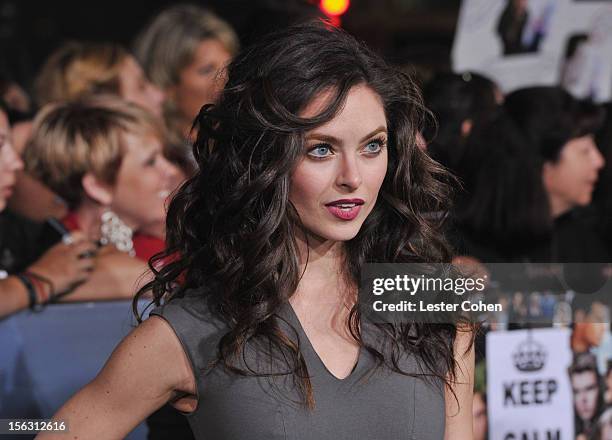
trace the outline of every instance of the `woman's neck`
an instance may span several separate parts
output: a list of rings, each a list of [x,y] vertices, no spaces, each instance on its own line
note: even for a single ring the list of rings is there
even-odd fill
[[[310,302],[314,301],[320,304],[327,303],[331,304],[346,303],[352,303],[356,300],[352,298],[354,290],[346,278],[346,270],[344,262],[344,247],[342,242],[335,242],[311,236],[298,236],[297,241],[299,256],[299,265],[302,275],[295,293],[292,298],[292,303]]]
[[[556,219],[572,209],[573,207],[559,197],[555,195],[549,195],[549,203],[551,215],[553,219]]]
[[[190,139],[191,132],[193,121],[185,117],[175,109],[171,108],[166,110],[165,115],[165,120],[168,130],[169,140],[172,144],[183,145],[185,141]]]
[[[86,200],[74,211],[81,231],[91,240],[99,240],[101,236],[100,230],[102,214],[106,208],[88,200]]]
[[[189,139],[192,129],[193,120],[185,117],[181,114],[175,114],[172,118],[169,123],[170,129],[177,138],[175,142],[179,140],[182,141]]]

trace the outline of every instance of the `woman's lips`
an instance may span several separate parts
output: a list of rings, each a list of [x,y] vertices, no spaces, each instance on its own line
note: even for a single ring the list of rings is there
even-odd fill
[[[325,206],[331,214],[338,218],[342,220],[348,220],[346,221],[352,220],[357,217],[361,209],[361,205],[356,205],[351,208],[342,208],[338,206],[333,205]]]
[[[342,220],[349,221],[355,219],[358,215],[364,202],[363,200],[359,199],[342,199],[325,205],[329,212],[337,218]]]

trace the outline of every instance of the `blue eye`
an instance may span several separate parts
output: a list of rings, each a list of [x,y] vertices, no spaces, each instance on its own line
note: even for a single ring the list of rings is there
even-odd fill
[[[375,154],[380,153],[385,145],[385,140],[383,139],[377,139],[369,142],[365,145],[364,149],[365,153],[370,154]]]
[[[314,158],[323,158],[327,157],[331,155],[331,146],[326,144],[320,144],[315,146],[309,150],[308,155]]]
[[[381,145],[377,142],[369,142],[365,147],[366,151],[370,153],[374,153],[380,151],[381,147]]]

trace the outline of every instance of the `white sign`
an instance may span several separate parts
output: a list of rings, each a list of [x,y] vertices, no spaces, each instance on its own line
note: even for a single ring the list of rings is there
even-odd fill
[[[488,333],[486,342],[487,350],[487,399],[490,440],[562,440],[574,438],[574,416],[572,392],[567,370],[572,361],[572,353],[570,347],[570,331],[566,329],[536,329]]]
[[[586,26],[581,29],[574,29],[569,37],[575,39],[575,50],[565,61],[562,72],[561,83],[571,93],[580,98],[591,98],[598,102],[604,102],[612,99],[612,5],[606,5],[602,3],[581,1],[576,4],[581,5],[572,9],[578,22]]]
[[[589,97],[600,102],[612,99],[612,5],[605,1],[547,0],[463,0],[452,54],[453,68],[457,73],[469,70],[479,72],[495,80],[505,93],[524,87],[562,84],[571,92],[581,98]]]

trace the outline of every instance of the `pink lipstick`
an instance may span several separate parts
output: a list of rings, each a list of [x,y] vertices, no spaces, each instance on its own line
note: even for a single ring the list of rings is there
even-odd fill
[[[360,211],[361,207],[365,202],[361,199],[340,199],[325,205],[329,212],[336,217],[342,220],[349,221],[355,219],[358,215]]]

